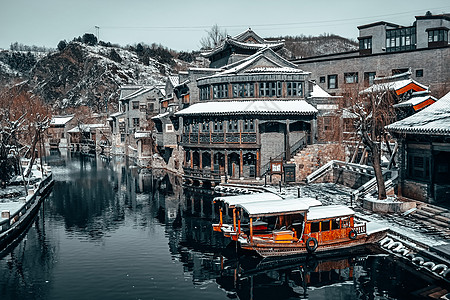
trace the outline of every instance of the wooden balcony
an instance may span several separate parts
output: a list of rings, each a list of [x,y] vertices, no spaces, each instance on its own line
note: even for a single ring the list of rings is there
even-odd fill
[[[257,136],[255,132],[232,132],[230,133],[190,133],[182,135],[182,143],[185,144],[211,145],[212,144],[257,144]]]

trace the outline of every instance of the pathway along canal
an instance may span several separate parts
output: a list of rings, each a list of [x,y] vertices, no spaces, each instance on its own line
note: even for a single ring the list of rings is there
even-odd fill
[[[0,258],[0,299],[109,299],[268,299],[410,299],[419,298],[419,294],[434,287],[432,280],[385,254],[376,254],[342,257],[319,261],[315,260],[291,262],[285,264],[259,265],[252,271],[246,265],[248,261],[239,262],[221,257],[221,250],[227,243],[220,234],[212,231],[211,220],[217,217],[211,205],[212,194],[206,192],[183,189],[180,178],[157,171],[141,170],[129,165],[123,160],[105,161],[99,158],[82,156],[53,154],[48,159],[53,171],[55,182],[54,188],[26,236],[15,247]]]

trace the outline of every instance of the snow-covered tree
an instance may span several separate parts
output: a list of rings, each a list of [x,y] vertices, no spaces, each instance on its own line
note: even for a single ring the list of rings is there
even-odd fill
[[[356,116],[355,121],[355,128],[362,142],[369,154],[377,182],[378,194],[378,199],[384,199],[387,197],[386,193],[385,182],[383,176],[381,164],[381,154],[382,152],[381,145],[386,139],[386,132],[385,127],[395,121],[396,115],[393,105],[395,100],[391,92],[387,89],[379,88],[379,89],[364,93],[354,90],[346,94],[350,95],[349,101],[350,106],[348,110]]]

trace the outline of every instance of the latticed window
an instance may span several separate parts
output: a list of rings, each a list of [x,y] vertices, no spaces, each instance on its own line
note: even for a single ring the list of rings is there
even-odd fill
[[[350,84],[354,83],[358,83],[358,74],[357,72],[353,72],[351,73],[344,73],[344,77],[345,83]]]
[[[210,86],[208,85],[206,86],[204,86],[200,87],[200,100],[209,100],[210,98]]]
[[[229,120],[228,123],[228,132],[239,132],[238,120]]]
[[[410,178],[419,180],[424,181],[429,181],[430,179],[430,158],[422,153],[419,153],[413,152],[408,154],[408,164],[407,168],[408,172],[408,177]]]
[[[259,93],[260,97],[281,97],[282,95],[282,82],[278,82],[272,81],[274,82],[260,82],[259,85]]]
[[[221,121],[214,121],[214,123],[213,128],[214,132],[223,132],[223,122]]]
[[[303,82],[287,82],[287,96],[303,96]]]
[[[254,132],[255,130],[254,124],[254,120],[243,120],[243,132]]]
[[[254,84],[252,83],[235,83],[237,84],[233,84],[233,98],[239,98],[250,97],[254,97]]]
[[[228,98],[228,88],[227,84],[217,84],[213,86],[213,95],[214,99],[219,99]]]
[[[202,125],[202,132],[209,132],[209,122],[203,122]]]

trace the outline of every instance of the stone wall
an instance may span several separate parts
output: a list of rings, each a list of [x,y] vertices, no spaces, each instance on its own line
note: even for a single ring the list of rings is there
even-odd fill
[[[402,190],[402,196],[403,196],[420,201],[427,202],[428,202],[427,199],[429,195],[428,189],[428,185],[423,183],[420,183],[416,181],[406,180],[403,181]]]
[[[331,160],[338,160],[345,161],[345,146],[341,144],[316,144],[308,146],[297,154],[293,159],[293,161],[296,165],[296,181],[300,182],[305,180],[307,176]],[[329,178],[323,178],[324,181],[331,179]]]

